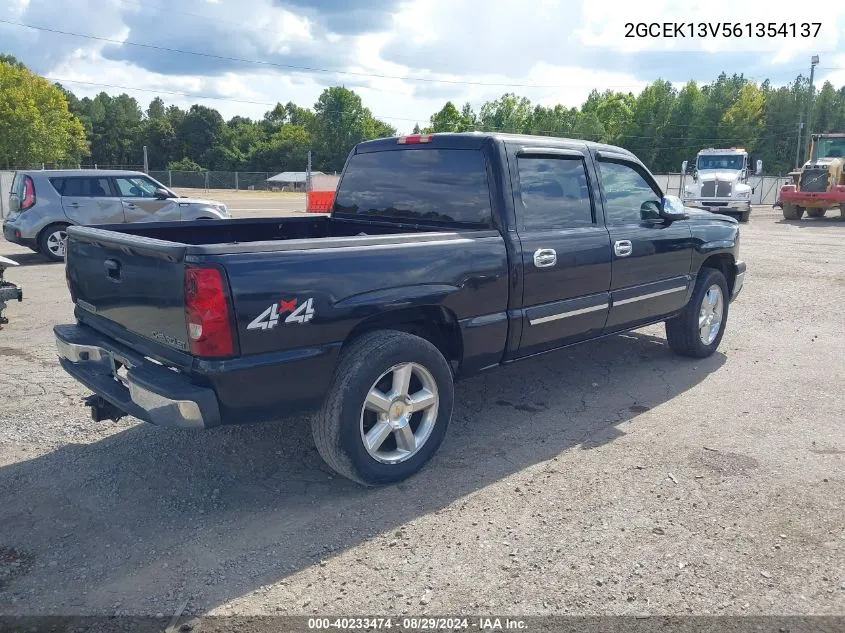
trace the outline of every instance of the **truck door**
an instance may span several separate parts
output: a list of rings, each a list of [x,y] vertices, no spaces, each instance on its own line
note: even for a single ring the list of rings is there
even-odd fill
[[[694,246],[689,225],[686,220],[667,222],[659,217],[659,208],[663,194],[646,169],[622,155],[611,155],[600,152],[598,163],[606,222],[613,251],[612,259],[611,306],[606,326],[608,332],[625,329],[639,323],[645,323],[679,310],[685,305],[690,292],[693,278],[690,273]]]
[[[611,263],[609,235],[598,214],[597,193],[588,174],[588,161],[584,153],[576,149],[517,147],[508,150],[518,235],[521,243],[523,286],[522,332],[517,356],[527,356],[595,336],[602,331],[608,313]]]

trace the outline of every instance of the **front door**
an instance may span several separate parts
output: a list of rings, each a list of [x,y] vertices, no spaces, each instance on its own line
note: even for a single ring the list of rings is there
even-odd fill
[[[521,250],[523,277],[523,324],[518,356],[527,356],[595,336],[602,331],[608,312],[611,263],[609,236],[601,221],[588,176],[586,156],[579,150],[523,148],[508,152]]]
[[[155,192],[158,187],[153,181],[143,176],[127,176],[123,177],[116,177],[114,181],[122,201],[126,222],[165,221],[181,221],[181,211],[178,203],[171,199],[161,199],[156,196]]]
[[[123,209],[120,200],[112,189],[109,177],[58,177],[50,179],[51,184],[61,196],[61,202],[64,213],[71,222],[82,225],[115,224],[124,222]]]
[[[688,222],[684,220],[668,222],[659,217],[662,193],[647,170],[637,163],[620,160],[609,160],[600,158],[598,163],[604,202],[605,217],[612,249],[611,309],[606,326],[608,332],[622,329],[655,320],[679,310],[685,305],[692,288],[691,268],[693,249],[692,235]]]

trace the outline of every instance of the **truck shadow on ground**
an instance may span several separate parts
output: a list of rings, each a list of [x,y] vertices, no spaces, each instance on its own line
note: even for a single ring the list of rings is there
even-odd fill
[[[691,389],[726,362],[721,353],[696,361],[674,357],[662,338],[635,332],[564,350],[457,383],[453,423],[438,454],[420,474],[398,486],[367,490],[334,475],[321,461],[312,444],[306,419],[202,432],[176,432],[140,423],[94,443],[66,445],[48,454],[0,468],[0,547],[14,548],[32,561],[26,573],[16,576],[7,587],[0,613],[67,614],[112,613],[117,602],[124,613],[171,613],[186,598],[193,613],[207,611],[447,506],[459,499],[522,470],[551,460],[565,451],[590,450],[625,434],[617,426]]]
[[[845,219],[841,218],[838,211],[833,211],[834,215],[827,216],[819,218],[803,218],[799,220],[788,220],[781,218],[776,223],[778,224],[795,226],[801,228],[806,228],[811,227],[815,228],[822,227],[834,227],[845,228]]]

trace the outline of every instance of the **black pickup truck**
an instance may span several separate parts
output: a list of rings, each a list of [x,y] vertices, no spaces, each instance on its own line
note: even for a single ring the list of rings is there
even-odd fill
[[[399,481],[419,470],[442,442],[453,410],[454,379],[555,349],[665,320],[669,347],[681,355],[700,358],[714,353],[726,328],[729,304],[742,288],[746,265],[738,259],[739,228],[732,218],[684,208],[677,197],[664,196],[651,174],[633,154],[617,147],[556,138],[472,133],[405,136],[361,143],[349,154],[330,215],[68,228],[66,272],[77,323],[54,328],[62,368],[95,392],[88,401],[95,419],[115,419],[127,414],[158,425],[199,428],[283,418],[295,411],[318,410],[312,421],[313,437],[321,455],[336,472],[368,486]]]

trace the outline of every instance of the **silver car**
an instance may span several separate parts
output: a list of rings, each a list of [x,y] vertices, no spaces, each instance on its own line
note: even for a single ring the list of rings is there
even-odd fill
[[[3,232],[6,240],[26,246],[56,261],[64,260],[66,229],[69,224],[91,225],[150,221],[174,221],[231,218],[230,214],[225,204],[213,201],[180,197],[163,185],[142,172],[103,170],[34,170],[16,172],[10,194],[10,213],[3,223]]]

